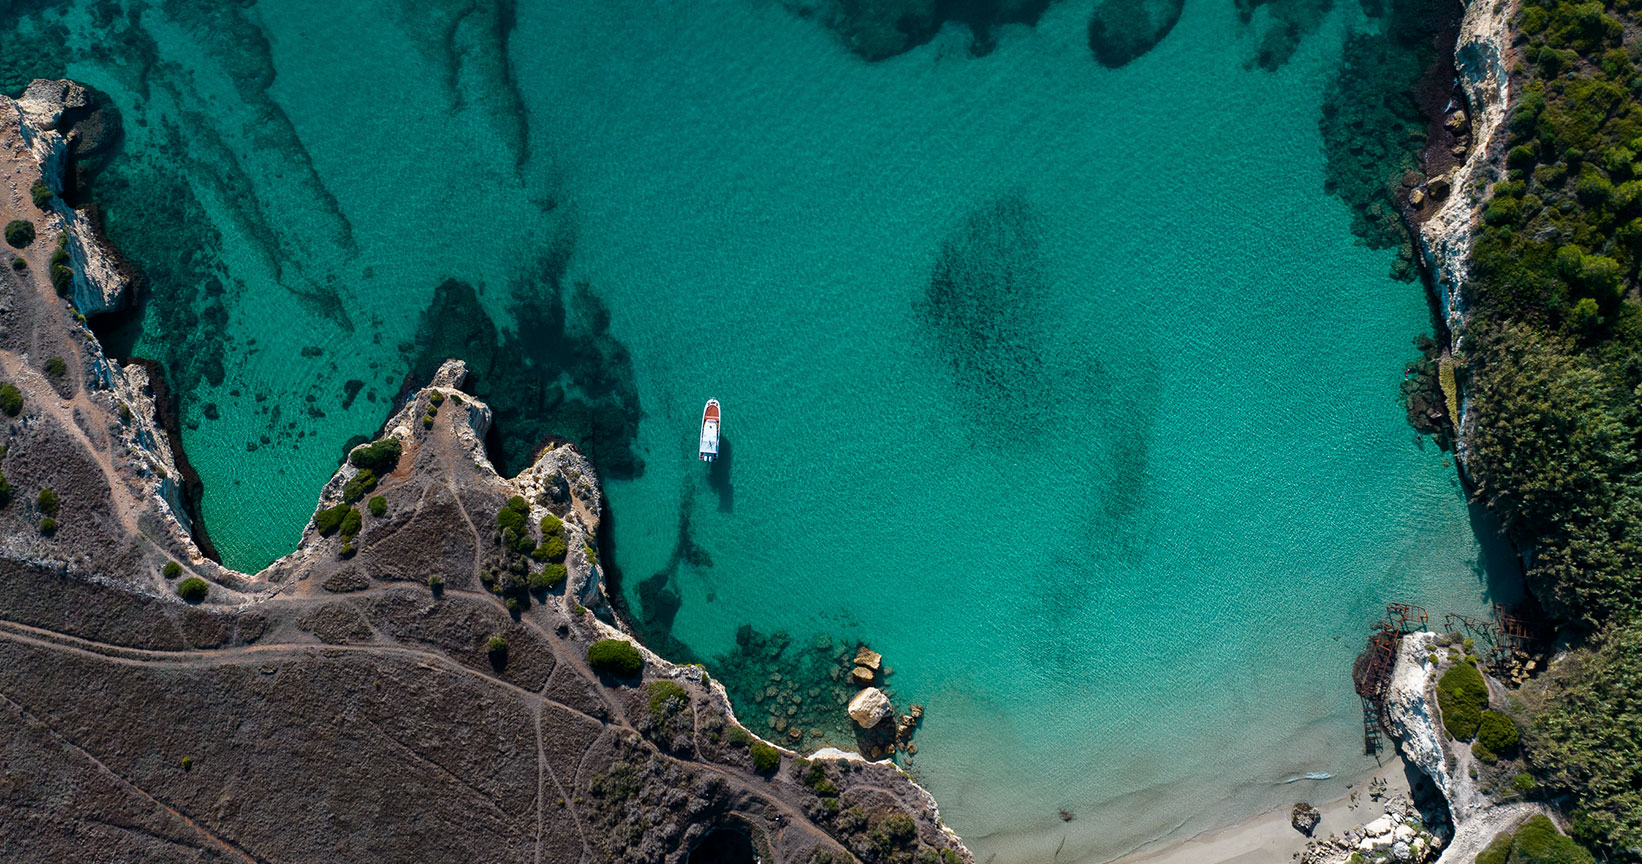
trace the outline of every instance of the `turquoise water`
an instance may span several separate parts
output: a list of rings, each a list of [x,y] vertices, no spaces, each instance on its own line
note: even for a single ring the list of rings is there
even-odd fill
[[[1085,36],[1088,9],[1054,4],[1034,27],[1004,26],[979,58],[955,24],[911,52],[868,65],[824,28],[765,1],[526,4],[509,16],[465,4],[264,2],[240,10],[172,2],[109,25],[70,7],[68,73],[106,90],[126,114],[127,150],[96,183],[113,236],[150,272],[154,299],[124,335],[135,352],[163,358],[185,391],[186,447],[205,483],[205,519],[226,564],[252,570],[290,549],[349,436],[374,431],[408,371],[445,352],[477,356],[513,469],[548,432],[584,438],[606,472],[624,598],[652,641],[710,660],[734,649],[738,628],[869,640],[894,668],[897,695],[929,707],[911,766],[984,861],[1043,857],[1106,859],[1153,837],[1191,832],[1301,797],[1325,796],[1366,766],[1349,662],[1388,599],[1476,614],[1485,604],[1479,549],[1451,466],[1407,429],[1396,393],[1411,338],[1429,323],[1421,289],[1385,277],[1392,256],[1354,243],[1346,206],[1324,193],[1318,111],[1356,8],[1336,10],[1275,72],[1257,66],[1265,10],[1244,26],[1230,5],[1193,3],[1159,48],[1115,72],[1094,64]],[[721,399],[731,458],[714,474],[692,458],[700,405]],[[744,720],[762,730],[762,708],[740,702]],[[1342,779],[1283,786],[1308,771]]]

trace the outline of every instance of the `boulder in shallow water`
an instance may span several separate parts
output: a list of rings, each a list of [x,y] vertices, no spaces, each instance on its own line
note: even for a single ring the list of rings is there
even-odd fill
[[[852,682],[860,686],[870,685],[874,682],[875,676],[872,670],[866,667],[858,666],[852,669],[850,677]]]
[[[875,671],[881,667],[881,655],[872,651],[865,646],[861,646],[854,658],[854,665],[868,668]]]
[[[893,709],[887,696],[877,688],[867,687],[858,693],[850,702],[847,710],[853,721],[863,728],[873,728],[892,715]]]
[[[1321,820],[1321,813],[1313,806],[1308,803],[1301,802],[1294,805],[1291,815],[1291,825],[1298,831],[1310,837]]]

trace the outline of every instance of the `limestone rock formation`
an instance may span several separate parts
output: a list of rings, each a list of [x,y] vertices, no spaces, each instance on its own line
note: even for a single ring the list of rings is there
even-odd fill
[[[851,701],[848,706],[848,712],[853,721],[864,729],[874,728],[892,715],[893,709],[889,699],[882,691],[875,687],[867,687],[860,691]]]
[[[15,124],[38,165],[37,169],[56,195],[51,204],[53,218],[49,219],[38,236],[49,237],[64,236],[64,245],[74,264],[72,299],[81,313],[90,316],[123,308],[129,300],[129,279],[122,271],[115,256],[97,234],[87,211],[73,209],[62,199],[62,180],[74,149],[74,117],[92,104],[86,89],[75,82],[35,80],[18,101],[0,97],[0,123]]]
[[[1302,802],[1295,804],[1291,812],[1291,825],[1298,831],[1310,837],[1321,820],[1321,813],[1313,806],[1308,803]]]
[[[1465,289],[1469,277],[1470,253],[1486,191],[1478,188],[1503,175],[1504,126],[1511,96],[1509,51],[1512,37],[1510,24],[1516,5],[1506,0],[1468,0],[1455,50],[1455,63],[1469,108],[1463,115],[1471,127],[1470,148],[1464,162],[1444,181],[1454,192],[1427,187],[1427,199],[1446,200],[1418,230],[1420,244],[1454,342],[1447,348],[1457,357],[1464,357]],[[1456,456],[1463,469],[1466,453],[1465,399],[1461,400],[1461,415],[1454,420],[1457,431]]]

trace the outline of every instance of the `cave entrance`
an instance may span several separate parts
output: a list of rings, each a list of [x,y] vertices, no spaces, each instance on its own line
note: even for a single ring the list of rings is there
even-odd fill
[[[758,857],[751,839],[739,830],[718,828],[709,832],[691,852],[686,860],[686,864],[758,864]]]

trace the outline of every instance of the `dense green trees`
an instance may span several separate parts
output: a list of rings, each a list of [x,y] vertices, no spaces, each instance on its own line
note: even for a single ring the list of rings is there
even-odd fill
[[[1594,648],[1578,650],[1522,732],[1522,751],[1547,795],[1571,794],[1573,823],[1579,838],[1613,851],[1642,846],[1642,701],[1642,571],[1642,306],[1637,299],[1637,271],[1642,259],[1642,75],[1634,59],[1642,50],[1635,0],[1524,0],[1519,25],[1517,101],[1509,119],[1505,175],[1493,184],[1473,251],[1472,310],[1465,335],[1472,430],[1466,464],[1478,492],[1529,556],[1529,585],[1550,613],[1591,637]],[[1509,861],[1590,861],[1547,822],[1518,832]],[[1489,749],[1510,739],[1517,729],[1479,714],[1479,742]]]

